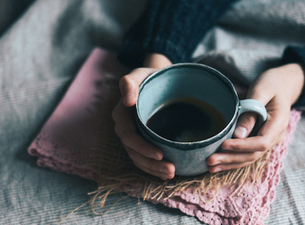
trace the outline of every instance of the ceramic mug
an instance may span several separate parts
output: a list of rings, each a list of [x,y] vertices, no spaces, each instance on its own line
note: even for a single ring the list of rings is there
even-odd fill
[[[231,138],[235,129],[237,121],[240,115],[245,112],[255,112],[258,116],[254,129],[258,130],[263,124],[267,117],[267,112],[265,108],[259,101],[251,99],[240,100],[233,85],[227,77],[215,69],[202,64],[192,63],[183,63],[170,66],[160,70],[152,74],[145,79],[140,86],[138,100],[136,104],[136,122],[139,132],[146,140],[159,148],[163,153],[164,158],[175,165],[175,171],[176,175],[187,176],[197,175],[208,171],[208,167],[205,160],[214,153],[221,150],[220,145],[227,139]],[[149,127],[148,123],[152,116],[169,102],[179,101],[179,99],[194,99],[207,104],[221,113],[225,123],[221,129],[211,136],[206,138],[193,140],[176,140],[164,136]],[[173,117],[180,110],[177,107],[169,117]],[[178,130],[173,127],[173,131]],[[208,122],[213,119],[207,119]],[[196,122],[193,124],[200,124]],[[182,120],[188,121],[183,118]]]

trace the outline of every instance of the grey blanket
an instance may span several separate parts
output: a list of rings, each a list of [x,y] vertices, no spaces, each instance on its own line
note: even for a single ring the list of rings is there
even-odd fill
[[[56,106],[76,73],[92,49],[97,45],[114,51],[119,47],[123,34],[139,16],[147,2],[143,0],[51,0],[24,1],[24,5],[18,5],[18,0],[0,0],[0,147],[1,151],[0,164],[0,174],[1,190],[0,205],[1,209],[0,224],[56,224],[72,210],[89,200],[87,193],[96,190],[97,184],[78,177],[40,168],[36,164],[36,159],[28,155],[26,149]],[[303,0],[241,0],[221,20],[217,28],[211,30],[198,47],[194,55],[198,60],[220,69],[233,80],[241,80],[242,85],[247,85],[265,69],[276,65],[284,47],[288,44],[305,45],[305,4]],[[276,196],[265,224],[305,224],[305,156],[304,151],[305,121],[303,117],[294,135],[294,139],[289,148],[289,154],[285,160],[280,183],[276,190]],[[147,202],[138,204],[138,200],[128,197],[118,203],[104,216],[94,216],[86,206],[73,214],[62,224],[201,224],[196,218],[187,216],[175,210]],[[109,197],[106,208],[124,195],[117,194]]]

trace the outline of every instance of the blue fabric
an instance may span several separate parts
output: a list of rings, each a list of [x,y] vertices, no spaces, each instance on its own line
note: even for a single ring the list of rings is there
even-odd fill
[[[199,42],[207,31],[218,22],[218,20],[235,0],[165,0],[153,0],[137,23],[132,27],[125,37],[124,41],[119,53],[119,60],[126,65],[132,68],[137,67],[142,67],[146,52],[156,52],[166,55],[173,63],[186,62],[190,61],[192,54]]]

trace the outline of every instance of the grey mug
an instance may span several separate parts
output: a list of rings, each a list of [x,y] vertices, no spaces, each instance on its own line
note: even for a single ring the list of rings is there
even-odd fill
[[[214,153],[221,150],[220,145],[227,139],[231,138],[235,129],[237,121],[240,115],[245,112],[255,112],[258,116],[254,129],[257,130],[263,125],[267,117],[267,112],[264,106],[259,101],[251,99],[239,100],[238,96],[234,87],[230,80],[219,71],[206,65],[194,63],[181,63],[167,67],[156,72],[147,77],[140,85],[138,100],[136,104],[136,122],[139,132],[146,140],[159,148],[163,153],[164,158],[175,165],[175,174],[183,176],[192,176],[207,172],[208,168],[205,160]],[[191,141],[183,141],[171,140],[164,137],[155,132],[147,126],[147,122],[156,111],[166,103],[180,98],[193,98],[208,103],[218,110],[223,116],[225,120],[225,126],[216,134],[206,139]]]

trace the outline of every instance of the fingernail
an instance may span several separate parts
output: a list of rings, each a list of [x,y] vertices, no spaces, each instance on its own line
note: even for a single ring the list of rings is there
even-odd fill
[[[135,96],[135,93],[133,92],[129,92],[131,93],[126,94],[123,99],[124,103],[128,103],[134,100]]]
[[[246,138],[247,134],[247,129],[244,127],[239,126],[239,127],[236,128],[234,134],[235,137],[240,138]]]

